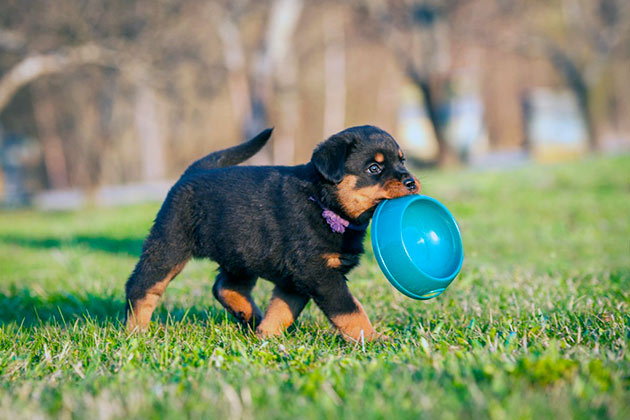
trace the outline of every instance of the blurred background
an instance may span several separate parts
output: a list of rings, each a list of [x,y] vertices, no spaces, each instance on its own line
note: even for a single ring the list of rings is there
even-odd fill
[[[415,166],[473,165],[479,167],[513,166],[529,161],[552,162],[594,153],[627,153],[630,147],[630,2],[626,0],[377,0],[357,1],[253,0],[216,1],[134,0],[69,0],[47,1],[0,0],[0,201],[5,206],[36,205],[43,208],[74,208],[88,203],[115,204],[162,198],[170,185],[191,162],[209,152],[241,142],[266,127],[276,126],[272,141],[251,163],[258,164],[293,164],[307,161],[315,144],[347,126],[374,123],[395,136]]]

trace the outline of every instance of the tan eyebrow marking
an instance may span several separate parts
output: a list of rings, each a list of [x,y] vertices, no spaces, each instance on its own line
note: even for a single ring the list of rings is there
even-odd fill
[[[381,163],[384,161],[384,155],[382,153],[378,152],[375,156],[374,159],[376,162]]]
[[[399,149],[398,154],[400,158],[403,158],[403,155],[402,150]]]

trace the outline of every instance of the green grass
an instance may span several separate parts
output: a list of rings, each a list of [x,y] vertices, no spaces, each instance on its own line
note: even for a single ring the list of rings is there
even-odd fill
[[[554,166],[528,166],[509,171],[483,172],[472,170],[420,173],[425,192],[444,202],[460,222],[467,256],[461,274],[442,296],[427,302],[412,301],[394,290],[379,271],[369,246],[360,266],[351,275],[351,289],[363,303],[378,330],[392,337],[391,344],[348,345],[335,335],[317,308],[311,302],[294,330],[276,340],[260,341],[236,326],[210,295],[216,267],[212,262],[195,261],[172,283],[154,317],[157,321],[146,335],[127,335],[120,325],[124,282],[131,271],[158,205],[148,205],[114,209],[90,209],[73,213],[0,212],[0,418],[359,418],[365,420],[375,418],[630,418],[630,314],[630,156],[592,159]],[[269,284],[261,280],[254,297],[264,305],[270,294]]]

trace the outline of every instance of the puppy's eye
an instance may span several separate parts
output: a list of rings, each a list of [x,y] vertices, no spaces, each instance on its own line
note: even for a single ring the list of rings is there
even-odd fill
[[[382,169],[378,164],[374,163],[367,168],[367,171],[371,174],[377,174],[381,173]]]

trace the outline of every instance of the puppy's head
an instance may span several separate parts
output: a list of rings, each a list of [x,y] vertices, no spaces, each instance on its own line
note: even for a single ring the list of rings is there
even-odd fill
[[[361,126],[347,129],[333,136],[317,146],[313,153],[311,161],[324,179],[335,186],[337,199],[345,212],[354,219],[374,208],[381,200],[396,198],[420,192],[421,184],[406,168],[403,152],[391,135],[376,127],[370,126]]]

